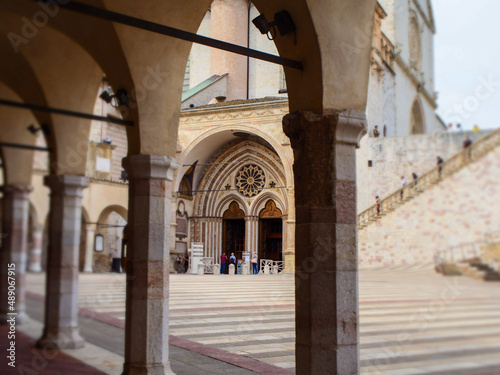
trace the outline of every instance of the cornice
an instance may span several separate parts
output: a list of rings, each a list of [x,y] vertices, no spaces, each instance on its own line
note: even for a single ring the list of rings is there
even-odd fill
[[[279,116],[281,117],[289,113],[288,104],[288,99],[284,99],[267,102],[254,102],[223,106],[218,106],[202,108],[194,110],[190,110],[181,112],[180,121],[185,124],[189,123],[228,119],[249,118],[272,116]]]

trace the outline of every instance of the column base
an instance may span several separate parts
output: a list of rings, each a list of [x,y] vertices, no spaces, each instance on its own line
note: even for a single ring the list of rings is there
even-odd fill
[[[39,273],[42,272],[42,269],[40,265],[30,265],[28,269],[29,272]]]
[[[48,346],[52,348],[57,347],[58,350],[65,349],[75,349],[82,348],[85,344],[85,340],[80,336],[78,328],[67,328],[65,329],[60,329],[57,333],[47,332],[49,333],[44,332],[43,336],[36,343],[37,347],[42,348]]]
[[[170,366],[170,362],[169,361],[163,364],[151,365],[134,365],[124,364],[124,369],[121,375],[177,375],[173,371]]]
[[[93,269],[91,268],[84,268],[83,272],[86,273],[93,273]]]

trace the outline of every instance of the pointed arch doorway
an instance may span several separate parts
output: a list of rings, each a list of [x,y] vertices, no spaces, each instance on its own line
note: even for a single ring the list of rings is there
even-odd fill
[[[267,259],[275,261],[282,261],[283,259],[282,253],[283,243],[283,222],[281,210],[276,207],[276,203],[272,200],[269,200],[266,204],[264,209],[259,213],[259,236],[260,240],[259,249],[259,259]]]
[[[237,259],[242,259],[243,252],[245,248],[245,214],[236,201],[233,201],[223,215],[223,247],[222,251],[229,257],[231,253],[234,253]]]

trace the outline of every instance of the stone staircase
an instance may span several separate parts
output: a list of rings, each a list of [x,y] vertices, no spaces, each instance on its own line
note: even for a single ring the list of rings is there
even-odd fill
[[[500,241],[498,240],[500,233],[490,234],[485,236],[484,242],[480,243],[472,243],[454,247],[441,251],[437,252],[435,256],[435,271],[447,276],[452,275],[461,275],[485,281],[500,281]]]
[[[440,166],[432,169],[428,172],[418,178],[416,182],[413,181],[403,188],[397,190],[381,200],[379,204],[375,204],[359,214],[357,219],[358,229],[362,230],[368,226],[394,211],[431,187],[439,183],[448,177],[453,175],[468,165],[479,159],[500,145],[500,128],[488,134],[479,140],[473,143],[469,148],[458,153],[447,160]],[[380,211],[379,213],[377,207],[380,204]]]

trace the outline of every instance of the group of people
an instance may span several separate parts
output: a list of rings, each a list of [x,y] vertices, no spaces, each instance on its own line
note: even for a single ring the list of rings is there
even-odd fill
[[[252,265],[252,274],[258,274],[258,266],[257,268],[258,257],[255,251],[252,255],[251,261]],[[222,253],[220,257],[220,273],[223,274],[225,273],[225,267],[228,260],[228,259],[225,253]],[[236,268],[236,265],[237,261],[235,256],[232,252],[229,258],[229,264],[233,264]]]
[[[449,123],[446,129],[446,130],[448,133],[453,132],[463,132],[464,130],[461,124],[459,123],[457,123],[454,127],[452,123]],[[479,126],[476,123],[471,130],[475,131],[475,132],[480,130]]]
[[[462,148],[463,148],[465,157],[469,159],[471,158],[471,149],[470,147],[473,142],[467,135],[463,141]],[[441,178],[443,167],[444,159],[437,155],[436,159],[436,163],[438,170],[439,178]],[[402,189],[400,193],[401,197],[401,201],[404,197],[404,188],[408,183],[403,175],[401,177],[401,187]],[[380,215],[381,209],[381,201],[378,195],[375,198],[376,202],[376,206],[377,214]],[[412,174],[413,179],[413,183],[411,184],[410,188],[417,187],[417,182],[418,176],[414,171]],[[467,152],[464,151],[467,150]]]

